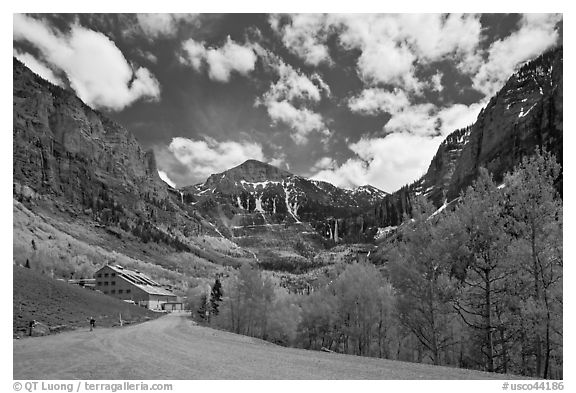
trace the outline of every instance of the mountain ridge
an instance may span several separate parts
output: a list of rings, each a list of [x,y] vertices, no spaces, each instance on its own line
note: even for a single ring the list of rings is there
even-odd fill
[[[328,227],[340,225],[342,235],[346,219],[352,217],[356,220],[369,210],[371,206],[387,194],[383,191],[371,185],[360,186],[352,190],[337,187],[327,182],[305,178],[260,161],[251,159],[239,165],[222,172],[211,175],[205,182],[181,188],[184,201],[193,205],[206,215],[217,210],[218,214],[211,214],[216,219],[221,216],[223,210],[225,215],[230,226],[236,227],[277,224],[290,224],[308,222],[321,234],[338,233],[338,229]],[[363,220],[360,232],[368,237],[367,231],[371,225],[366,226]],[[342,237],[331,235],[332,240],[339,241]],[[350,221],[348,227],[354,226]]]

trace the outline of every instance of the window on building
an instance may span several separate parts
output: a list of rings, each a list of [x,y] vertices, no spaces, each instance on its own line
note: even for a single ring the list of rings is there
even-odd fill
[[[115,273],[111,273],[111,277],[115,277]]]
[[[103,291],[104,294],[108,294],[108,292],[107,291]]]
[[[102,273],[98,273],[97,276],[99,278],[103,277],[102,276]]]
[[[117,283],[115,281],[111,281],[111,285],[115,286],[114,285]]]
[[[121,290],[120,288],[118,291],[119,294],[122,294],[123,292],[122,288]]]
[[[104,283],[104,286],[108,286],[108,282],[106,280]]]
[[[108,277],[108,275],[110,274],[106,273],[105,272],[104,277]]]
[[[115,294],[116,291],[114,289],[110,291],[111,294]]]
[[[126,289],[126,291],[127,294],[132,292],[131,291],[130,289]]]
[[[97,286],[101,286],[102,284],[101,280],[100,282],[99,280],[97,283]]]

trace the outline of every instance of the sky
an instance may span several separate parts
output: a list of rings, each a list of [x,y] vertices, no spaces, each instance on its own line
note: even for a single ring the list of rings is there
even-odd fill
[[[441,141],[452,131],[472,124],[480,111],[518,67],[548,49],[562,43],[562,14],[129,14],[13,14],[13,55],[42,77],[65,88],[72,89],[85,103],[124,125],[146,149],[154,149],[161,178],[178,187],[202,182],[211,174],[221,172],[250,159],[260,160],[301,175],[349,188],[370,184],[390,193],[424,174]]]

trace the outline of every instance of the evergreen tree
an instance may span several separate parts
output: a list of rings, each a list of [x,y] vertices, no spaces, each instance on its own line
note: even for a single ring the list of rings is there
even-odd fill
[[[223,292],[222,291],[222,286],[220,281],[217,277],[212,288],[210,298],[210,310],[211,314],[216,315],[220,314],[219,313],[219,306],[222,301]]]

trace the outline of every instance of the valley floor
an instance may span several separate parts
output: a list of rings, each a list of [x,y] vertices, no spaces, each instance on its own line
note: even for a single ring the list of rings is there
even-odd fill
[[[210,379],[501,379],[511,379],[510,375],[492,374],[467,370],[296,349],[281,347],[261,340],[198,326],[184,313],[175,313],[152,321],[123,328],[103,328],[90,332],[87,328],[45,337],[36,337],[13,341],[13,378],[18,380],[27,379]]]

